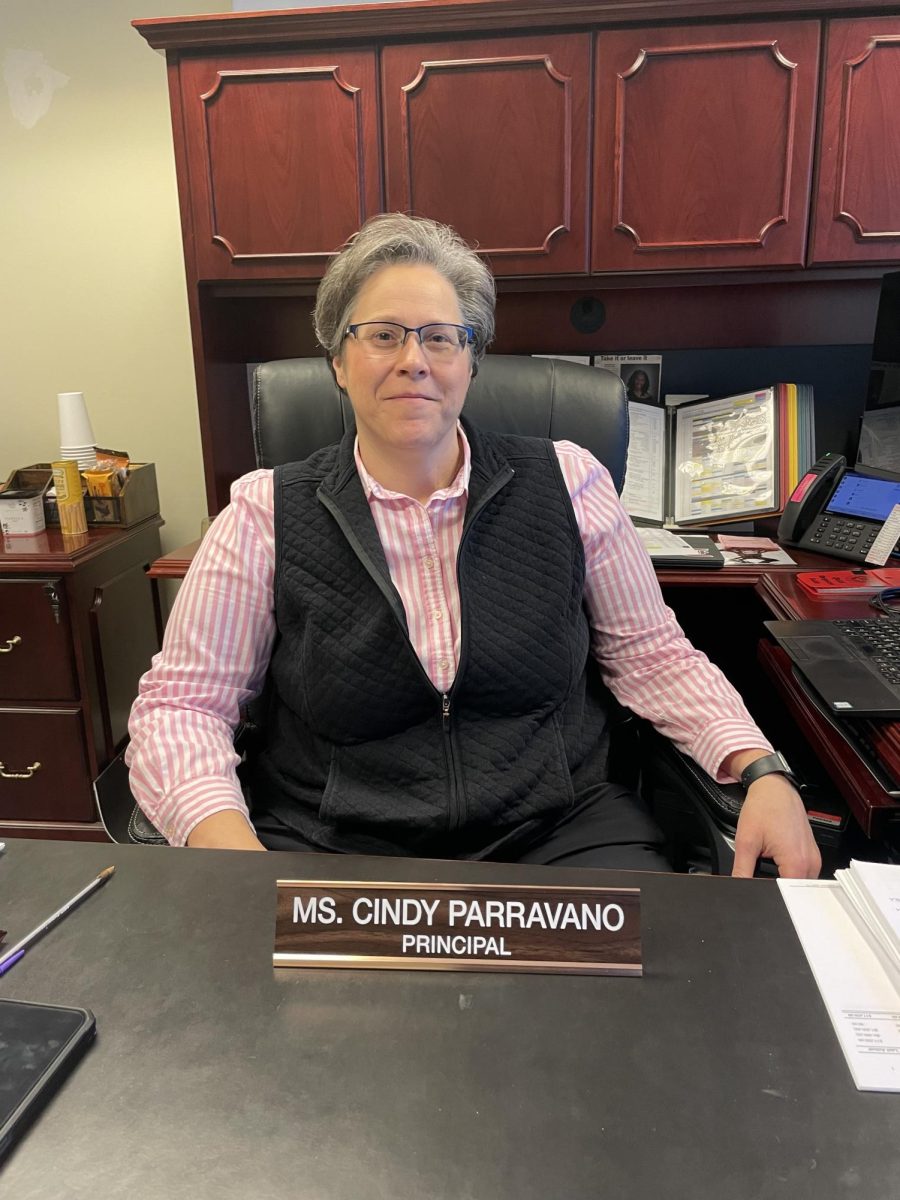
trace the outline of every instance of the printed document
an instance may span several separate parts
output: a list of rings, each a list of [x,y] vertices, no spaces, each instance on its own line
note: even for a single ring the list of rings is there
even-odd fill
[[[678,408],[674,452],[674,476],[675,484],[674,521],[678,524],[771,512],[777,508],[775,389],[770,388],[757,392]]]
[[[882,938],[872,932],[847,889],[838,881],[783,879],[777,881],[858,1089],[900,1092],[900,971],[895,958],[887,952]],[[888,905],[887,925],[896,920],[900,904],[900,867],[885,867],[879,872],[877,905],[884,917],[884,902]],[[852,864],[869,868],[880,864]],[[870,891],[866,903],[873,902]]]
[[[666,414],[663,408],[630,401],[628,407],[630,431],[625,480],[621,498],[626,511],[634,518],[662,523],[665,517],[666,437]]]

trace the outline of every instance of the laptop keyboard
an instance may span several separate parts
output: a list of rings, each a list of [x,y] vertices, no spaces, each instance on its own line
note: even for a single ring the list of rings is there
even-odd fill
[[[832,622],[836,630],[850,639],[856,649],[862,652],[870,664],[877,669],[886,682],[895,685],[900,684],[900,620],[873,618],[836,620]]]

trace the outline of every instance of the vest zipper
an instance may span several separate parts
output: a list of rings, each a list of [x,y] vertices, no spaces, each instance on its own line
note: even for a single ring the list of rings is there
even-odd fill
[[[508,466],[496,475],[488,486],[475,507],[466,516],[457,553],[457,583],[460,599],[461,648],[456,678],[462,675],[466,661],[468,645],[467,630],[468,623],[465,618],[465,598],[459,576],[459,569],[463,548],[471,528],[483,508],[514,476],[514,470]],[[451,787],[451,807],[448,825],[449,830],[457,829],[462,825],[465,815],[465,798],[460,783],[453,743],[450,720],[451,710],[451,695],[456,683],[455,679],[448,692],[441,694],[442,727],[447,739],[446,745]]]
[[[450,786],[450,803],[448,817],[448,830],[452,831],[459,828],[461,821],[463,806],[463,800],[460,794],[459,781],[450,723],[451,711],[451,703],[449,694],[445,691],[441,696],[442,729],[445,736],[445,744]]]

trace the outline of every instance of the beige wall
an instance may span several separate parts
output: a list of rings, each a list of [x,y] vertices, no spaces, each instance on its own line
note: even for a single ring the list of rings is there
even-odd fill
[[[71,390],[84,391],[98,443],[128,450],[133,458],[157,463],[165,550],[195,538],[206,511],[164,61],[129,25],[133,18],[220,11],[230,5],[183,0],[1,0],[0,11],[0,479],[14,468],[53,457],[58,453],[56,393]]]

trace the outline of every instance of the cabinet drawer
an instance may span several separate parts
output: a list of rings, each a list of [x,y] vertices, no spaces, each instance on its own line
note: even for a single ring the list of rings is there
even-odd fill
[[[80,711],[24,710],[0,709],[0,819],[33,820],[91,821],[95,819],[95,809],[82,720]]]
[[[79,697],[63,583],[58,579],[0,580],[0,699],[12,701],[29,700],[70,700]]]

